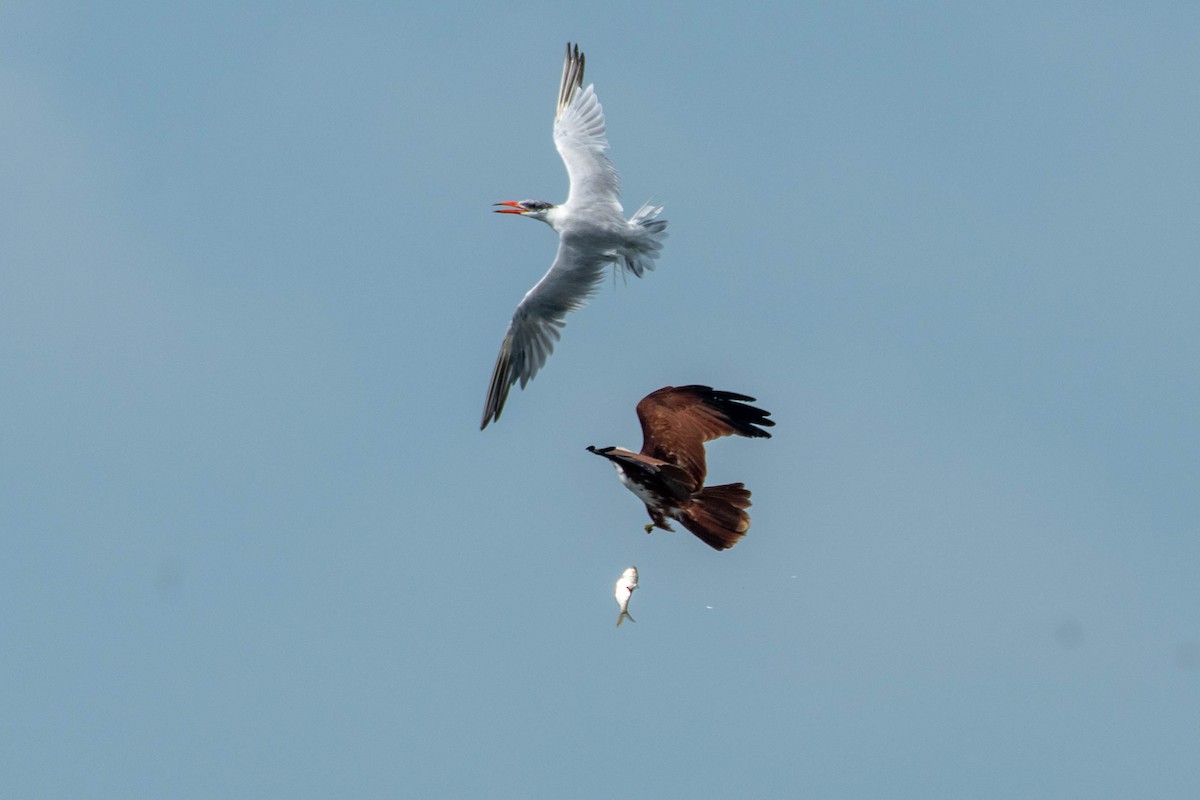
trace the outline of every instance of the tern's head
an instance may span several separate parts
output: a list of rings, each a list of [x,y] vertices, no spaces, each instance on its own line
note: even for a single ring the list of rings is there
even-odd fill
[[[548,213],[556,207],[553,203],[539,200],[525,200],[521,201],[506,201],[494,204],[503,208],[494,209],[496,213],[520,215],[549,223]]]

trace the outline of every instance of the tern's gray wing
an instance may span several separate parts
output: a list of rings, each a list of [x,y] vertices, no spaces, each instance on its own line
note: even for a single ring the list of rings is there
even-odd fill
[[[619,181],[617,171],[605,153],[608,147],[603,110],[592,85],[582,88],[584,56],[568,44],[554,125],[554,141],[567,170],[570,183],[569,193],[565,205],[575,208],[609,207],[617,214],[623,213],[619,200]]]
[[[609,260],[595,254],[588,254],[561,240],[557,257],[548,271],[525,296],[516,309],[501,347],[490,383],[481,425],[481,430],[500,417],[510,389],[518,380],[523,388],[534,377],[549,357],[565,323],[566,314],[583,306],[599,284]]]

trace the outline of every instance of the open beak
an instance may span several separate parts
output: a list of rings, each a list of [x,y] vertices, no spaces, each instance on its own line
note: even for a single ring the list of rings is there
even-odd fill
[[[494,209],[495,213],[516,214],[524,214],[527,210],[517,201],[505,201],[503,202],[495,203],[496,206],[504,206],[507,208],[502,208]]]

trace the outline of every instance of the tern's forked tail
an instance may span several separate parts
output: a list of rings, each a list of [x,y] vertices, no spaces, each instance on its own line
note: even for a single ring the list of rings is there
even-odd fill
[[[642,277],[645,271],[654,269],[654,262],[661,251],[666,237],[667,220],[657,218],[664,208],[645,203],[629,220],[629,241],[621,252],[623,268],[637,277]]]

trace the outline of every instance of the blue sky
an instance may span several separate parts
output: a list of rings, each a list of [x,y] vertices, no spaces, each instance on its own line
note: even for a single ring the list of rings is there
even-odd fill
[[[0,393],[6,421],[0,443],[1,793],[7,797],[757,797],[1192,798],[1200,789],[1200,492],[1200,187],[1199,12],[1185,4],[1006,4],[530,5],[31,3],[0,4]],[[549,136],[563,46],[579,40],[604,109],[628,210],[653,196],[672,228],[657,271],[606,287],[569,324],[550,364],[484,433],[477,430],[488,377],[512,308],[552,260],[555,237],[544,226],[491,214],[495,200],[566,197],[565,175]],[[778,422],[773,440],[722,440],[709,447],[712,482],[743,481],[755,492],[750,535],[732,551],[716,554],[686,533],[643,535],[644,510],[585,445],[639,444],[635,402],[660,385],[702,383],[755,396]],[[630,563],[640,568],[632,624],[616,629],[612,584]]]

